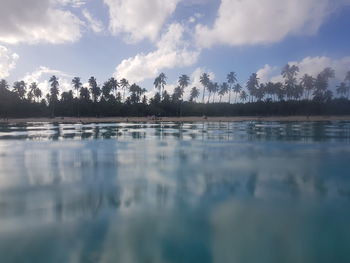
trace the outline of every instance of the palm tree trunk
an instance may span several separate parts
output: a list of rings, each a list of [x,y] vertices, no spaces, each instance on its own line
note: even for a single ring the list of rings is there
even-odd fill
[[[204,103],[205,89],[205,87],[203,87],[203,94],[202,99],[202,103]]]
[[[231,102],[231,90],[229,90],[229,105]]]

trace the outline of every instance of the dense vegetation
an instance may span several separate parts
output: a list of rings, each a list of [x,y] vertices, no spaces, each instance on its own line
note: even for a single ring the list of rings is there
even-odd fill
[[[147,98],[145,94],[147,90],[136,84],[129,85],[128,80],[111,78],[100,87],[94,77],[89,78],[88,87],[84,87],[80,79],[76,77],[72,79],[72,90],[61,92],[58,78],[54,75],[50,79],[50,92],[44,96],[37,83],[26,83],[22,81],[16,81],[11,88],[5,79],[0,81],[0,116],[4,118],[13,117],[96,116],[148,116],[152,115],[163,116],[199,116],[203,115],[212,116],[264,115],[350,114],[350,70],[346,75],[344,81],[336,87],[336,95],[331,91],[329,85],[330,81],[334,76],[334,70],[326,68],[315,77],[306,74],[300,78],[298,74],[299,70],[297,66],[286,65],[282,71],[283,82],[276,82],[260,83],[256,73],[251,74],[244,88],[238,83],[235,72],[229,72],[226,81],[220,84],[211,80],[209,74],[203,73],[200,78],[201,91],[196,87],[190,87],[190,78],[186,75],[179,76],[178,85],[170,95],[166,90],[167,80],[165,73],[161,73],[154,81],[154,86],[158,91],[153,98]],[[184,93],[187,88],[191,88],[189,98],[184,98]],[[224,102],[223,98],[227,98]]]

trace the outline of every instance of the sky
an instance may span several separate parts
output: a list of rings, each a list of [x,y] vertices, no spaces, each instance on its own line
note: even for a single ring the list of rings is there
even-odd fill
[[[153,82],[155,77],[163,72],[168,76],[168,89],[172,91],[181,73],[191,76],[191,86],[200,87],[199,76],[204,72],[209,72],[213,81],[224,82],[228,72],[233,71],[238,74],[238,82],[244,86],[250,74],[256,72],[261,81],[279,81],[281,68],[288,63],[298,65],[300,69],[300,75],[306,73],[315,75],[326,67],[332,67],[336,72],[334,83],[339,83],[350,69],[350,0],[144,0],[0,0],[0,78],[5,78],[11,83],[17,80],[24,80],[29,83],[38,82],[44,93],[48,91],[48,80],[51,75],[59,76],[62,91],[71,89],[71,79],[78,75],[85,84],[90,76],[95,76],[100,84],[113,76],[118,79],[127,78],[130,83],[136,83],[148,90],[150,96],[154,91]]]

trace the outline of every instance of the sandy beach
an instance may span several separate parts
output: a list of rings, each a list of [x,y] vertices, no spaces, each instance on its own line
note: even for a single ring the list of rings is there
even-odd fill
[[[95,123],[99,122],[110,123],[118,122],[116,123],[135,122],[203,122],[226,122],[249,121],[317,121],[350,121],[350,115],[345,115],[343,116],[265,116],[261,117],[257,116],[248,116],[226,117],[195,117],[197,116],[189,117],[162,117],[156,119],[152,117],[103,117],[99,118],[95,117],[84,117],[80,118],[76,117],[67,117],[45,118],[18,118],[0,119],[0,123],[17,123],[38,122],[61,123]]]

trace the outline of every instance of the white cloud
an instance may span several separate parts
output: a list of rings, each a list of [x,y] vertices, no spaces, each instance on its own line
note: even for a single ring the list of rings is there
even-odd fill
[[[83,9],[82,12],[82,13],[84,17],[87,21],[88,22],[88,26],[93,32],[98,33],[103,31],[103,25],[101,21],[94,18],[91,14],[87,9]]]
[[[287,64],[299,66],[299,74],[298,72],[299,77],[303,76],[304,74],[308,74],[314,77],[319,73],[326,67],[330,67],[335,70],[335,77],[334,82],[339,82],[344,80],[346,72],[350,70],[350,57],[345,57],[338,59],[333,59],[329,57],[325,56],[319,56],[315,57],[307,57],[300,61],[292,61]],[[258,76],[261,81],[265,82],[270,81],[274,82],[283,81],[281,74],[281,68],[274,66],[266,65],[257,71]]]
[[[261,82],[265,83],[271,81],[272,81],[273,76],[279,75],[281,71],[281,69],[280,68],[275,66],[271,66],[267,64],[262,68],[257,71],[257,76]],[[274,80],[277,81],[281,81],[279,80]]]
[[[57,4],[64,5],[69,5],[75,8],[78,8],[86,4],[86,1],[80,0],[52,0],[52,2]]]
[[[68,2],[61,0],[57,1],[43,0],[33,0],[29,1],[15,0],[6,0],[1,2],[0,15],[0,42],[15,44],[23,42],[28,43],[36,43],[40,42],[58,44],[68,42],[76,42],[81,36],[81,28],[82,24],[81,20],[70,11],[62,9],[62,4],[68,4]],[[73,3],[77,4],[77,1],[72,1],[71,4]]]
[[[125,33],[126,41],[131,42],[136,42],[147,38],[152,41],[156,40],[161,29],[166,20],[175,10],[177,5],[180,0],[105,0],[104,3],[108,6],[110,19],[109,28],[112,33],[116,35],[121,33]]]
[[[10,50],[5,47],[0,45],[0,78],[5,78],[9,76],[10,75],[10,71],[14,69],[16,65],[16,63],[19,57],[19,55],[10,51]]]
[[[59,80],[60,85],[59,89],[60,91],[60,95],[63,91],[67,91],[71,89],[72,89],[71,80],[73,76],[59,70],[50,69],[50,68],[42,66],[41,65],[38,69],[31,73],[27,73],[22,79],[29,85],[30,83],[34,82],[38,83],[39,88],[42,90],[43,97],[44,96],[50,91],[50,87],[49,80],[52,75],[55,75]]]
[[[198,19],[202,18],[203,16],[203,14],[199,13],[195,13],[193,16],[189,17],[188,22],[189,23],[196,23]]]
[[[218,11],[218,15],[212,28],[202,25],[197,25],[196,30],[196,40],[199,45],[205,47],[210,47],[216,44],[236,45],[255,44],[263,44],[272,43],[280,41],[289,35],[304,34],[315,34],[319,28],[331,12],[345,3],[349,3],[349,0],[258,0],[222,0]]]
[[[128,59],[123,60],[117,67],[115,75],[118,79],[125,78],[132,82],[140,82],[146,79],[153,78],[159,74],[162,70],[171,68],[189,66],[193,64],[197,61],[200,51],[198,50],[192,50],[187,42],[183,40],[184,28],[179,24],[171,24],[166,32],[157,43],[157,50],[154,51],[147,54],[142,53]]]

